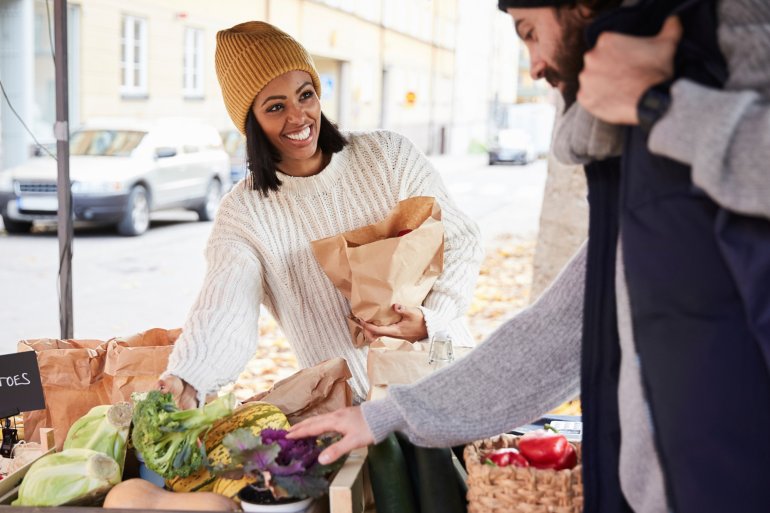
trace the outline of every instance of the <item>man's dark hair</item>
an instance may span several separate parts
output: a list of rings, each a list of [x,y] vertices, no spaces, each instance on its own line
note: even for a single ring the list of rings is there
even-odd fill
[[[498,0],[498,8],[504,12],[507,12],[507,8],[532,7],[575,7],[579,5],[588,8],[594,12],[599,13],[614,8],[618,7],[622,4],[622,0]]]
[[[253,112],[250,110],[247,115],[246,124],[246,139],[247,161],[249,172],[248,184],[252,190],[260,191],[264,197],[271,191],[278,191],[282,183],[277,174],[277,164],[281,162],[280,154],[270,142],[258,122]],[[335,124],[328,120],[322,112],[321,117],[318,140],[318,146],[324,155],[329,155],[341,151],[348,142],[344,135],[340,132]]]

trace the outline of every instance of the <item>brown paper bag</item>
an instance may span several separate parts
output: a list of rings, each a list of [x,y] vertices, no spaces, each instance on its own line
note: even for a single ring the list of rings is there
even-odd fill
[[[99,340],[74,340],[38,339],[19,341],[17,348],[18,352],[29,351],[36,351],[46,405],[46,409],[23,413],[26,441],[40,442],[40,428],[53,428],[57,450],[61,450],[68,431],[73,422],[85,414],[94,406],[109,403],[109,395],[103,380],[106,349],[106,343]]]
[[[57,450],[61,450],[68,431],[73,423],[95,406],[129,400],[131,392],[150,390],[166,367],[168,357],[181,330],[152,329],[127,338],[113,338],[106,342],[98,340],[59,340],[55,339],[21,340],[17,346],[18,351],[36,351],[47,409],[24,413],[25,437],[27,441],[40,442],[39,428],[53,428]]]
[[[317,365],[301,370],[289,377],[278,382],[268,391],[249,398],[244,402],[263,401],[273,404],[285,414],[292,425],[306,418],[335,411],[341,408],[352,405],[352,390],[347,381],[352,375],[345,360],[341,358],[335,358],[322,362]]]
[[[387,396],[387,386],[393,385],[411,384],[431,374],[436,369],[429,364],[429,342],[413,342],[387,337],[381,337],[370,344],[367,359],[367,372],[370,388],[367,400],[379,399]],[[456,360],[466,355],[473,348],[453,346],[454,359]]]
[[[400,316],[392,310],[392,305],[420,306],[443,269],[443,245],[444,229],[441,220],[441,210],[434,197],[414,197],[399,202],[387,218],[380,222],[311,243],[314,254],[324,271],[333,283],[350,302],[353,319],[349,321],[354,347],[367,345],[361,329],[354,320],[359,319],[379,325],[387,325],[400,321]],[[405,230],[412,230],[401,236],[397,235]]]
[[[113,404],[124,401],[129,401],[132,392],[141,392],[153,389],[159,377],[166,369],[170,353],[173,349],[173,345],[181,333],[181,329],[168,330],[156,328],[125,338],[114,338],[108,341],[106,352],[106,361],[104,371],[105,386],[109,393],[109,401]]]

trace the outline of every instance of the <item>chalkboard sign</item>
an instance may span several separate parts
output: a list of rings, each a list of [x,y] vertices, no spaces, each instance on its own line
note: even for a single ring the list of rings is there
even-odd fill
[[[0,356],[0,418],[11,416],[24,411],[40,410],[45,408],[45,402],[36,355],[34,351],[28,351],[19,353]]]

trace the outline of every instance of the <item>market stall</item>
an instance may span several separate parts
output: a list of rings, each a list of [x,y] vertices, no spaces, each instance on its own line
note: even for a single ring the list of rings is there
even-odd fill
[[[350,405],[349,371],[343,359],[331,360],[296,373],[262,394],[237,406],[229,393],[196,410],[177,410],[169,394],[145,392],[162,370],[178,332],[156,329],[130,337],[113,339],[105,342],[48,340],[22,341],[19,355],[38,355],[42,365],[42,381],[48,400],[46,409],[29,411],[13,418],[16,442],[1,461],[9,464],[0,468],[0,508],[49,507],[51,511],[70,510],[76,505],[93,512],[93,507],[158,509],[233,510],[242,507],[238,492],[259,473],[237,478],[216,472],[233,462],[233,446],[228,445],[230,436],[247,436],[268,447],[267,432],[281,438],[284,428],[306,417]],[[307,512],[364,512],[363,468],[366,460],[366,450],[354,452],[341,465],[320,473],[315,459],[321,448],[314,442],[308,447],[306,467],[297,469],[292,459],[280,462],[281,454],[273,454],[274,487],[290,497],[301,492],[310,497]],[[313,475],[316,479],[308,489],[291,488],[281,482],[279,473],[292,476]],[[205,453],[195,445],[202,439]]]

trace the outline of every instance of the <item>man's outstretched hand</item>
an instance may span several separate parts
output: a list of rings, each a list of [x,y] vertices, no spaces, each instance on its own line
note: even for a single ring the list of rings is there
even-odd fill
[[[293,439],[320,435],[325,433],[334,432],[343,435],[342,439],[327,448],[320,454],[318,459],[321,464],[325,465],[335,461],[342,456],[357,448],[364,447],[374,443],[374,438],[363,416],[359,406],[341,409],[331,413],[309,418],[291,427],[287,436]]]

